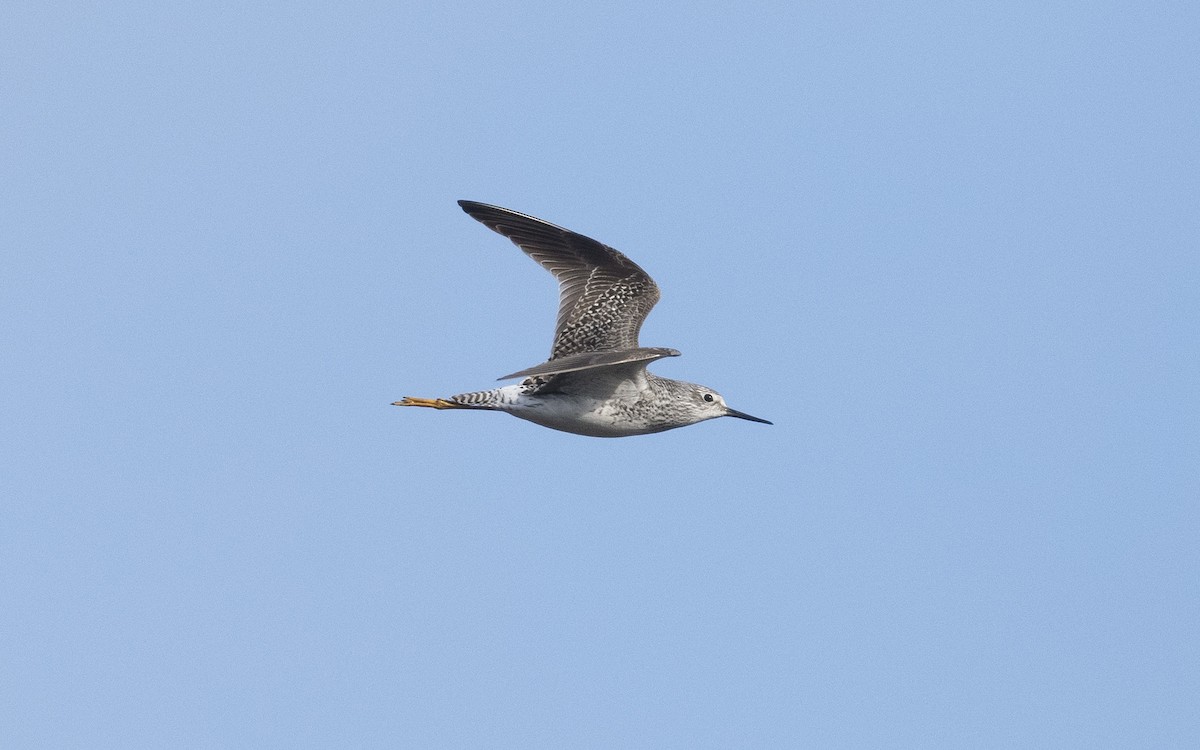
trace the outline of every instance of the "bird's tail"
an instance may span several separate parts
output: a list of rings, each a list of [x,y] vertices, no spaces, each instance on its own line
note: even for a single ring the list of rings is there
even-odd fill
[[[452,396],[447,399],[435,398],[406,397],[392,404],[398,406],[413,406],[440,409],[476,409],[493,410],[501,408],[504,400],[501,388],[492,390],[466,393]]]

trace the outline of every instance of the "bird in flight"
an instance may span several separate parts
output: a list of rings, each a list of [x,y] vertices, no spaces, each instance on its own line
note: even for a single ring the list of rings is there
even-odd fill
[[[646,369],[651,361],[681,354],[676,349],[639,346],[638,337],[641,325],[661,295],[656,284],[642,269],[617,250],[585,236],[522,213],[492,205],[464,200],[457,202],[468,215],[506,237],[558,279],[561,299],[550,360],[498,379],[523,378],[520,384],[438,398],[403,397],[395,406],[502,411],[552,429],[596,437],[621,437],[659,432],[725,416],[768,424],[773,423],[728,407],[720,394],[708,387],[656,376]]]

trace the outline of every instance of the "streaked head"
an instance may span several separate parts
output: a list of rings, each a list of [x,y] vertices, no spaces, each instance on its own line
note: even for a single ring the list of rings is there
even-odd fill
[[[689,394],[693,407],[700,417],[697,421],[726,416],[733,417],[766,424],[774,424],[767,420],[753,416],[729,407],[722,396],[711,388],[693,384],[687,384],[689,388]]]

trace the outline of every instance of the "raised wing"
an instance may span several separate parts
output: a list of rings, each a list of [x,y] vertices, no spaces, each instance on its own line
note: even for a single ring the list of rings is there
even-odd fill
[[[645,318],[660,296],[657,285],[644,271],[620,252],[595,240],[528,215],[492,205],[460,200],[459,204],[465,212],[491,229],[505,236],[556,277],[559,283],[560,301],[551,360],[579,353],[638,349],[638,334]]]

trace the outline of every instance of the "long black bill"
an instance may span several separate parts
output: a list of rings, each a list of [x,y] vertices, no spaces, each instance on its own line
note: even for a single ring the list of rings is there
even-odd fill
[[[735,417],[755,422],[771,425],[774,424],[767,420],[752,416],[743,412],[729,408],[728,407],[725,416]]]

